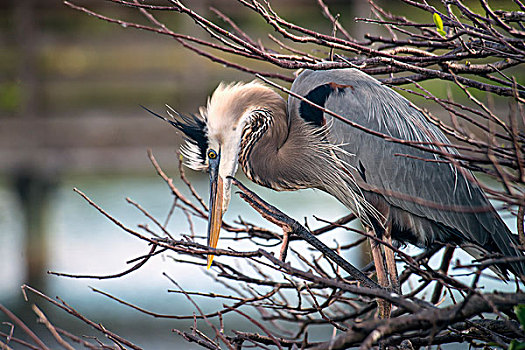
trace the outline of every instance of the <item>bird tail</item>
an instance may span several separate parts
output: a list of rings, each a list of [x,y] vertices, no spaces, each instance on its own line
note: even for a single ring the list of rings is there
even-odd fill
[[[509,232],[509,239],[511,240],[511,244],[509,246],[509,252],[505,254],[508,260],[509,270],[516,275],[521,277],[523,281],[525,278],[525,256],[523,250],[520,249],[519,236]]]
[[[500,242],[500,240],[494,240],[489,244],[482,247],[478,245],[470,245],[462,247],[465,251],[476,259],[479,263],[490,263],[489,268],[505,281],[509,281],[509,272],[515,275],[523,281],[525,281],[525,256],[522,250],[519,249],[518,236],[510,232],[505,225],[505,237],[508,239],[504,242]]]

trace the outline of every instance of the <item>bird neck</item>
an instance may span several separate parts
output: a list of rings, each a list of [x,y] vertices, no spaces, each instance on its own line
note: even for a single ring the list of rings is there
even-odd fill
[[[351,174],[338,156],[343,150],[329,141],[328,125],[321,126],[308,123],[295,113],[287,114],[285,108],[276,110],[268,110],[253,116],[252,120],[245,126],[239,157],[240,165],[249,179],[258,184],[278,191],[311,188],[317,188],[330,194],[360,216],[365,223],[369,224],[368,214],[381,220],[381,216],[367,202]]]
[[[277,190],[293,190],[311,187],[319,187],[318,180],[320,174],[316,174],[314,165],[318,166],[324,163],[327,159],[318,154],[321,144],[326,144],[321,131],[318,127],[308,124],[300,118],[289,118],[284,107],[279,109],[261,109],[254,112],[245,128],[240,149],[239,161],[242,168],[249,179],[260,185]]]

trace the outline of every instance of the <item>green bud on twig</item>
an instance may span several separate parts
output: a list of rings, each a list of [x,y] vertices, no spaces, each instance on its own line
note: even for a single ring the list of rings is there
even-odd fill
[[[443,22],[439,14],[438,13],[434,13],[433,16],[433,20],[436,26],[437,30],[437,31],[441,36],[446,37],[446,33],[443,28]]]

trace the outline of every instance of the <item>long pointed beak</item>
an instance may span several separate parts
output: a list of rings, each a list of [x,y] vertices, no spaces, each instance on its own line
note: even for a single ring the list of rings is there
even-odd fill
[[[210,192],[209,213],[208,222],[207,243],[209,247],[216,248],[220,232],[222,221],[223,211],[222,213],[223,199],[223,178],[218,174],[219,162],[217,162],[211,166],[209,171],[210,177]],[[212,263],[214,256],[213,254],[208,254],[207,259],[207,269],[209,269]]]

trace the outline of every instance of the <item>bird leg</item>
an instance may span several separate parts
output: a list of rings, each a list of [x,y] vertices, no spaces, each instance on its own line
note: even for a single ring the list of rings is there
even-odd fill
[[[284,226],[286,227],[282,227],[283,231],[283,235],[282,244],[280,250],[279,259],[283,262],[285,262],[287,255],[289,243],[289,238],[291,231],[289,226]]]
[[[384,249],[386,264],[390,281],[391,289],[396,293],[401,294],[401,291],[398,276],[397,268],[394,255],[394,251],[389,247],[385,245]],[[386,243],[387,243],[392,247],[391,229],[391,224],[387,224],[387,228],[385,230],[384,238]]]
[[[389,283],[386,270],[382,251],[379,243],[374,240],[370,240],[371,251],[374,262],[378,282],[380,286],[384,287],[388,287]],[[378,299],[377,302],[378,303],[379,315],[380,318],[385,319],[390,317],[391,308],[391,304],[387,301],[382,299]],[[369,230],[371,234],[377,237],[374,230]]]

